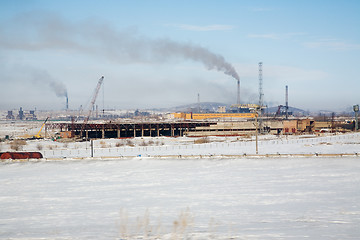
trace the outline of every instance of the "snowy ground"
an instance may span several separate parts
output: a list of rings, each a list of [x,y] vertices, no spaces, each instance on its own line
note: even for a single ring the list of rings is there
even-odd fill
[[[28,142],[18,150],[29,151],[38,151],[42,153],[46,159],[59,159],[88,158],[92,156],[99,158],[111,157],[111,158],[134,157],[204,157],[245,156],[256,155],[256,145],[255,136],[250,137],[207,137],[207,143],[197,143],[199,138],[180,137],[176,138],[165,137],[153,138],[148,137],[142,138],[139,137],[131,139],[99,139],[93,141],[93,151],[91,151],[90,142],[70,142],[52,141],[51,139],[26,141]],[[360,133],[334,134],[329,133],[321,136],[312,135],[286,136],[263,135],[259,136],[258,147],[258,154],[262,155],[314,154],[312,155],[325,154],[360,154]],[[36,134],[42,123],[40,122],[8,122],[4,121],[0,123],[0,137],[5,137],[5,135],[16,137],[23,135],[32,135]],[[0,142],[0,152],[11,151],[11,145],[10,141]]]
[[[90,142],[60,142],[48,140],[29,141],[22,147],[24,151],[41,151],[46,160],[24,162],[0,161],[0,239],[214,239],[360,239],[360,133],[319,136],[261,136],[258,143],[259,155],[255,155],[256,145],[255,138],[211,137],[209,143],[195,144],[196,138],[147,138],[94,140],[94,158],[91,158]],[[11,150],[9,142],[1,142],[0,152]],[[22,132],[16,126],[8,126],[3,132]],[[337,154],[331,157],[319,157],[314,154]],[[311,156],[291,157],[296,154],[312,154]],[[338,154],[353,154],[340,158]]]
[[[198,144],[194,142],[200,139],[183,137],[175,138],[162,137],[162,138],[109,139],[99,140],[93,140],[93,156],[99,158],[148,157],[176,157],[180,158],[189,157],[219,157],[248,156],[256,154],[256,144],[255,137],[250,138],[238,137],[213,137],[206,139],[210,142]],[[258,151],[259,155],[265,155],[311,154],[315,155],[328,154],[343,154],[360,155],[360,133],[348,133],[350,134],[331,135],[319,137],[315,136],[260,136],[258,143]],[[90,142],[60,142],[49,140],[35,140],[27,141],[26,145],[22,146],[22,151],[40,151],[46,159],[60,159],[89,158],[92,154]],[[11,147],[10,142],[4,142],[0,144],[0,151],[11,151]]]
[[[360,239],[360,159],[355,157],[346,158],[273,158],[251,159],[244,158],[224,159],[151,159],[48,161],[19,163],[0,163],[0,175],[0,238],[5,239],[305,239]]]

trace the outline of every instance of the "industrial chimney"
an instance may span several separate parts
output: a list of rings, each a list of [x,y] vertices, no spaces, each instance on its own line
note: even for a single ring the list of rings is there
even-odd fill
[[[198,113],[202,112],[201,111],[200,99],[200,95],[198,92]]]
[[[240,106],[240,81],[238,78],[237,83],[237,104],[239,108]]]
[[[69,107],[68,104],[68,94],[66,92],[66,111],[67,111]]]

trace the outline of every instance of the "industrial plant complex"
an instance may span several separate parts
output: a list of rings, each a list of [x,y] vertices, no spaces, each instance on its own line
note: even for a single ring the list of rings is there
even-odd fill
[[[257,134],[267,134],[284,135],[310,133],[327,133],[356,131],[358,127],[357,121],[358,105],[354,106],[354,116],[336,116],[333,112],[332,116],[313,116],[291,112],[288,102],[288,86],[285,86],[285,105],[280,105],[271,113],[264,104],[264,96],[262,86],[262,65],[260,61],[259,66],[259,103],[241,104],[240,99],[240,80],[237,78],[237,95],[236,104],[229,106],[218,105],[216,110],[203,108],[198,96],[198,102],[181,111],[141,111],[137,110],[122,112],[103,109],[100,113],[96,101],[100,89],[104,80],[104,75],[99,79],[88,107],[79,111],[68,110],[68,94],[63,94],[66,98],[66,106],[64,111],[41,113],[43,115],[40,119],[46,119],[43,123],[39,132],[35,135],[27,135],[27,139],[36,138],[55,138],[81,140],[113,138],[158,137],[166,136],[171,137],[178,137],[182,136],[193,137],[222,136],[249,136]],[[15,111],[9,110],[4,118],[8,121],[43,121],[37,118],[35,110],[24,111],[21,107],[17,115]]]

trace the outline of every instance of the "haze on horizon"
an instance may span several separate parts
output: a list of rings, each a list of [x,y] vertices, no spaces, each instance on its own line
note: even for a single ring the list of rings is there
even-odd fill
[[[350,110],[352,105],[360,103],[359,94],[360,82],[356,73],[360,50],[360,32],[358,28],[360,21],[360,3],[356,1],[333,2],[323,1],[304,1],[300,2],[278,1],[164,1],[72,1],[16,0],[0,2],[0,80],[2,92],[0,96],[0,110],[16,109],[20,107],[59,110],[65,108],[65,94],[69,96],[70,109],[77,109],[88,102],[100,77],[105,75],[104,94],[105,107],[119,109],[168,107],[196,102],[198,92],[203,102],[236,103],[236,79],[241,78],[241,103],[258,103],[258,62],[263,62],[263,87],[265,104],[272,106],[284,104],[285,85],[289,85],[289,102],[290,106],[312,111],[319,110],[341,111]]]

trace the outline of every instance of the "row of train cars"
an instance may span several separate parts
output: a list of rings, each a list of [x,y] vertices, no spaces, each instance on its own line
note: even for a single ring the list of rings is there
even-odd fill
[[[0,152],[0,159],[2,160],[6,160],[13,159],[11,160],[26,159],[39,159],[43,158],[43,155],[39,152]]]

